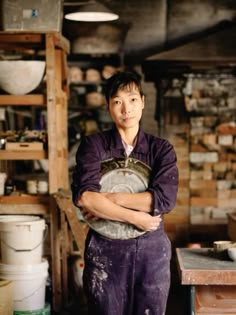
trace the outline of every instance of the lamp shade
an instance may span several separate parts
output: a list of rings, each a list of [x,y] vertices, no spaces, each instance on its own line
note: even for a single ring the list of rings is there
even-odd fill
[[[89,3],[82,6],[77,10],[79,11],[69,13],[65,15],[65,18],[69,20],[78,21],[91,22],[95,22],[112,21],[117,19],[120,17],[116,14],[115,14],[106,7],[99,3],[95,2],[93,3]]]

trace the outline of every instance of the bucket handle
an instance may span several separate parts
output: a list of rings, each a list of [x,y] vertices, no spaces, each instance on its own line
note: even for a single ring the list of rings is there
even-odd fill
[[[30,252],[34,250],[40,246],[45,240],[48,234],[48,227],[46,223],[45,225],[45,229],[42,241],[38,244],[32,249],[16,249],[10,245],[5,242],[5,241],[1,239],[1,241],[3,244],[16,252]]]
[[[12,301],[17,302],[21,302],[31,297],[37,293],[44,285],[45,287],[45,282],[44,280],[36,290],[35,290],[29,295],[21,299],[15,299]]]

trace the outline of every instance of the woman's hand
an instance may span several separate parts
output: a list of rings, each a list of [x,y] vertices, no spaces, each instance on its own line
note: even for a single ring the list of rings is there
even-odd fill
[[[80,208],[80,211],[83,216],[85,220],[89,220],[96,221],[100,219],[100,218],[94,215],[87,210],[83,208]]]
[[[135,212],[134,218],[135,216],[134,222],[133,224],[140,229],[144,231],[154,231],[158,229],[162,220],[160,216],[151,216],[150,214],[143,212]]]

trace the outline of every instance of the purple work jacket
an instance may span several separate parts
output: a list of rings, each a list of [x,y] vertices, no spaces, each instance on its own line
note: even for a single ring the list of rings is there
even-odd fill
[[[145,133],[140,127],[138,134],[136,144],[130,156],[143,162],[151,168],[151,174],[149,184],[147,190],[153,195],[152,214],[154,215],[163,214],[169,212],[175,205],[178,186],[178,170],[176,164],[176,155],[172,145],[167,140]],[[101,168],[101,162],[111,158],[124,158],[126,155],[118,129],[114,128],[113,129],[87,136],[82,139],[76,154],[76,166],[74,172],[71,186],[72,190],[73,201],[75,205],[84,191],[91,191],[100,192],[100,183],[101,176],[100,172]]]

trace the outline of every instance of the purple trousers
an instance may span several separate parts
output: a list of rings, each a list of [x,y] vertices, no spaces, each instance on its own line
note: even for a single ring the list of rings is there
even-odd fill
[[[89,315],[164,315],[167,301],[170,284],[170,269],[171,247],[170,242],[162,227],[159,230],[145,234],[134,239],[124,240],[114,240],[108,239],[90,230],[86,241],[85,254],[85,265],[83,277],[84,291],[87,298]]]

